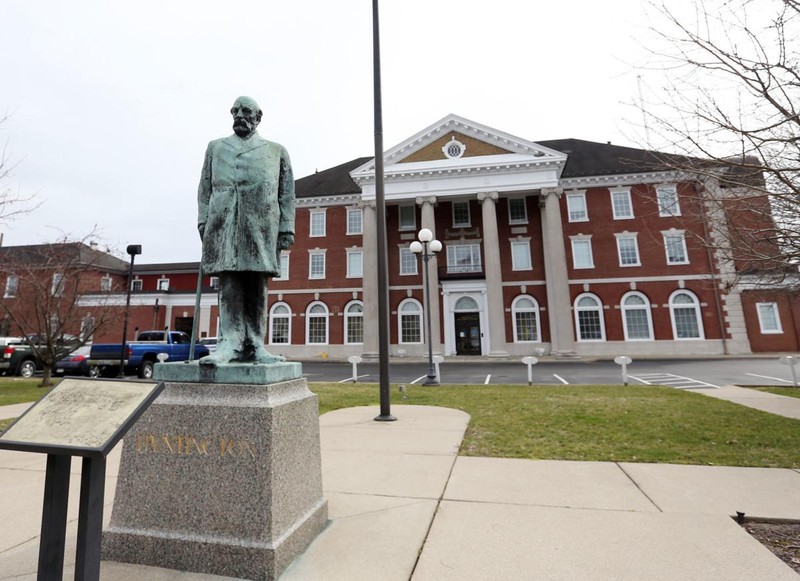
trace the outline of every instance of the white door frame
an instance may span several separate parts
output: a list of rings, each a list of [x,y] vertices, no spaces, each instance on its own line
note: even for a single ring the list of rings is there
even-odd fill
[[[459,299],[466,296],[472,298],[478,304],[481,333],[481,355],[489,354],[490,349],[486,300],[486,281],[442,281],[443,308],[444,318],[444,356],[456,355],[455,321],[454,310],[455,305]]]

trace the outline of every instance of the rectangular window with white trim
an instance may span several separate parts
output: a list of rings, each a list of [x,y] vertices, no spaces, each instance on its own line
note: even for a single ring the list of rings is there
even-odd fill
[[[567,194],[566,199],[568,214],[568,222],[581,222],[589,220],[585,194],[585,191],[575,191]]]
[[[416,214],[414,205],[401,205],[399,208],[399,230],[412,230],[416,229]]]
[[[656,188],[657,200],[659,211],[659,216],[663,217],[680,216],[681,214],[677,189],[676,185],[663,185]]]
[[[518,224],[528,224],[526,198],[508,198],[509,224],[515,225]]]
[[[52,296],[59,297],[63,295],[65,282],[64,275],[60,273],[55,273],[52,278],[51,291]]]
[[[400,258],[400,275],[418,275],[418,262],[417,255],[411,252],[408,246],[403,246],[399,248]]]
[[[361,208],[352,208],[347,210],[347,235],[359,235],[363,233],[363,213]]]
[[[449,244],[447,247],[447,273],[463,273],[482,272],[480,249],[479,244]]]
[[[452,202],[452,214],[453,226],[454,228],[471,226],[470,210],[468,201]]]
[[[578,269],[587,269],[594,268],[591,241],[591,236],[575,236],[571,238],[571,245],[573,257],[573,268]]]
[[[346,278],[363,278],[363,252],[360,250],[347,250],[347,271]]]
[[[779,334],[783,333],[778,306],[775,302],[765,302],[756,304],[761,334]]]
[[[309,279],[324,279],[326,275],[326,269],[325,252],[309,252]]]
[[[19,276],[11,274],[7,276],[5,289],[4,294],[4,298],[13,298],[17,296],[19,291]]]
[[[280,271],[279,275],[272,280],[288,280],[289,276],[289,270],[290,256],[288,252],[282,251],[280,258]]]
[[[326,234],[326,212],[323,210],[310,210],[310,237],[324,237]]]
[[[624,267],[641,265],[639,256],[637,238],[636,233],[615,233],[617,243],[619,263],[620,266]]]
[[[633,209],[631,198],[630,187],[624,188],[615,188],[610,190],[613,216],[614,220],[630,219],[634,218]]]
[[[516,240],[511,242],[512,270],[518,271],[523,270],[531,270],[532,266],[530,246],[529,240]]]
[[[689,264],[689,260],[684,231],[674,230],[662,232],[664,239],[664,244],[666,255],[666,261],[668,265]]]

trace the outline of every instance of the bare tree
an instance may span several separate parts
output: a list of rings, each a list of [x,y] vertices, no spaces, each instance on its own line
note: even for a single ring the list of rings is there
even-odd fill
[[[7,222],[22,214],[26,214],[34,210],[38,205],[35,200],[35,195],[23,195],[13,189],[9,184],[10,179],[13,171],[17,166],[19,162],[13,162],[8,152],[8,143],[4,142],[0,151],[0,223]],[[7,115],[0,118],[0,127],[6,123],[9,117]]]
[[[107,325],[117,323],[121,313],[117,298],[126,285],[126,262],[81,241],[63,240],[57,243],[0,248],[0,269],[5,275],[5,288],[0,300],[0,312],[5,314],[7,328],[11,324],[22,334],[27,336],[32,351],[43,367],[42,387],[49,385],[54,364],[72,350],[90,341],[93,334]]]
[[[661,156],[658,161],[700,184],[711,234],[706,240],[739,277],[743,274],[762,285],[792,288],[797,281],[797,266],[800,262],[800,66],[800,3],[796,0],[695,0],[691,4],[651,1],[651,29],[644,42],[651,56],[647,67],[641,67],[639,107],[644,118],[644,137],[648,149],[670,150],[680,155]]]

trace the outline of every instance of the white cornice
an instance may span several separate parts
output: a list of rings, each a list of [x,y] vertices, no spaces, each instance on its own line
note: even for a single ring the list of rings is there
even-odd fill
[[[611,175],[562,178],[558,185],[566,189],[579,188],[583,189],[593,187],[625,186],[646,183],[657,183],[681,181],[681,174],[676,171],[666,171],[662,172],[643,172]]]
[[[303,198],[297,198],[295,202],[297,207],[322,207],[329,206],[354,205],[361,201],[361,194],[352,194],[345,194],[322,196]]]

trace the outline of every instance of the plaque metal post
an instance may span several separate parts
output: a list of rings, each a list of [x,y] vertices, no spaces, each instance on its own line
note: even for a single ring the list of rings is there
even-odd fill
[[[71,456],[48,454],[47,459],[42,521],[39,552],[38,572],[37,581],[62,581],[65,546]]]
[[[102,522],[106,468],[106,457],[84,457],[82,467],[78,529],[77,540],[75,576],[75,581],[87,581],[99,579],[101,554]]]

